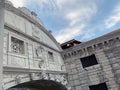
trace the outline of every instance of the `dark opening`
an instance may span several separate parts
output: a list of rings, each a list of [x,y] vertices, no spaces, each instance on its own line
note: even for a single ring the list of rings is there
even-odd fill
[[[106,83],[104,83],[100,84],[91,86],[89,86],[90,90],[108,90]]]
[[[61,43],[61,47],[64,51],[64,49],[68,49],[69,48],[77,45],[83,42],[78,41],[74,39],[69,41],[68,41],[62,44]]]
[[[88,56],[80,59],[82,64],[83,68],[87,67],[98,64],[97,60],[94,54],[89,56]]]
[[[36,81],[32,81],[20,84],[16,86],[12,87],[6,90],[67,90],[66,87],[61,84],[60,83],[49,80],[34,80]]]

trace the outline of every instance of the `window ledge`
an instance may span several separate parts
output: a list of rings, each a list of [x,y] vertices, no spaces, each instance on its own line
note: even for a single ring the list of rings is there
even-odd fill
[[[93,65],[85,68],[84,69],[88,71],[89,70],[93,69],[100,68],[100,64],[95,64],[97,65]]]
[[[24,55],[26,54],[19,54],[11,52],[8,52],[8,56],[9,55],[22,58],[26,58],[28,57]]]

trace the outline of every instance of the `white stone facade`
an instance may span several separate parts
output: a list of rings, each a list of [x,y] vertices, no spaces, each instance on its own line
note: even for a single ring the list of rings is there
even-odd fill
[[[3,90],[6,90],[17,85],[27,82],[41,80],[50,80],[59,83],[64,86],[68,88],[68,90],[90,90],[90,86],[98,85],[102,83],[105,83],[108,89],[109,90],[120,90],[120,30],[108,34],[103,36],[81,44],[63,51],[61,50],[60,46],[56,41],[52,35],[46,30],[42,22],[37,18],[35,13],[34,12],[30,12],[27,8],[23,7],[19,8],[12,7],[12,3],[7,1],[5,5],[4,14],[5,15],[4,20],[5,21],[4,28],[4,36],[3,57]],[[94,54],[98,62],[94,65],[89,66],[84,68],[81,58],[87,57]],[[27,90],[23,88],[21,89],[18,90]],[[62,56],[63,57],[64,57],[64,62],[63,60]],[[68,79],[70,84],[69,86],[68,81]],[[15,89],[9,89],[12,90],[17,90]],[[68,78],[67,76],[68,73]],[[65,90],[67,89],[62,89]],[[61,54],[62,51],[62,55]]]
[[[10,88],[19,84],[33,80],[40,80],[41,78],[47,80],[53,80],[53,81],[61,83],[63,85],[67,85],[67,79],[63,77],[66,76],[66,71],[64,63],[60,51],[61,53],[61,49],[59,45],[50,33],[46,30],[41,22],[35,15],[35,13],[31,12],[27,9],[25,7],[17,8],[13,7],[10,2],[6,2],[4,12],[5,17],[4,32],[4,36],[3,59],[3,90]],[[49,76],[45,76],[48,74],[49,74]]]

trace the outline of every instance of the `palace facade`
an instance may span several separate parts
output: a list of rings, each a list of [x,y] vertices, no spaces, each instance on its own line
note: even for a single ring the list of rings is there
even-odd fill
[[[81,42],[73,39],[73,40],[67,42],[62,44],[61,46],[63,49],[62,55],[63,55],[68,75],[68,79],[70,84],[72,88],[72,90],[120,90],[120,29],[114,31],[100,37],[94,39],[87,42]]]

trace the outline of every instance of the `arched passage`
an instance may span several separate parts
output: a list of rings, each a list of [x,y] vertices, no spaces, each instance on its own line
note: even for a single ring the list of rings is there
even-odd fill
[[[67,90],[66,87],[59,83],[51,80],[35,80],[37,81],[32,81],[20,84],[16,86],[10,88],[7,90]]]

